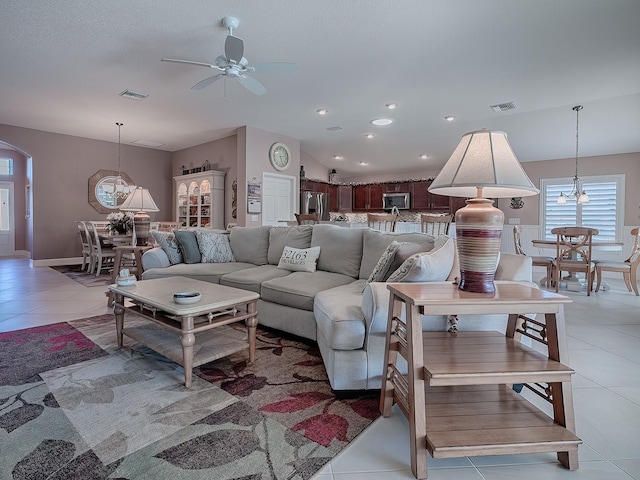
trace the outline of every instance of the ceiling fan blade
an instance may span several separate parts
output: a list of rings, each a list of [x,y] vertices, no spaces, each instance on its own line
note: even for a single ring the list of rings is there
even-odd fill
[[[255,73],[291,73],[296,72],[298,68],[296,63],[276,62],[270,62],[268,63],[264,63],[253,66]]]
[[[217,66],[206,63],[186,60],[176,59],[162,58],[161,61],[168,62],[180,63],[185,64],[195,65],[199,66],[203,66],[211,68],[218,68]]]
[[[240,83],[248,90],[256,95],[262,95],[266,92],[266,88],[257,80],[251,77],[245,75],[241,75],[237,77]]]
[[[243,40],[238,37],[227,35],[225,43],[225,56],[229,61],[233,61],[238,65],[243,58],[244,48]]]
[[[202,89],[218,80],[224,76],[224,75],[225,74],[221,73],[209,77],[204,79],[193,86],[190,88],[196,90]]]

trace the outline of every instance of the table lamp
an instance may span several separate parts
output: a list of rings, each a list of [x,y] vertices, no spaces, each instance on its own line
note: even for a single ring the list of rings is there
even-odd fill
[[[466,200],[467,205],[456,212],[455,220],[458,256],[460,267],[459,289],[470,292],[483,293],[495,293],[494,280],[503,229],[504,215],[501,210],[493,206],[493,200],[483,197],[505,198],[537,195],[540,191],[532,184],[516,157],[507,139],[506,133],[497,131],[480,130],[464,134],[458,145],[445,165],[427,190],[436,194],[459,197],[475,197]]]
[[[126,199],[120,207],[120,210],[136,212],[134,216],[134,230],[136,237],[136,242],[138,246],[146,246],[149,235],[150,227],[150,218],[147,212],[158,212],[159,210],[148,190],[139,186],[128,195]]]

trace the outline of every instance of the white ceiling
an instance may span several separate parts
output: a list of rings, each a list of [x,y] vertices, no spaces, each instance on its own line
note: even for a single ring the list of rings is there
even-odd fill
[[[580,156],[640,152],[640,1],[636,0],[220,0],[87,0],[79,1],[3,0],[0,18],[0,123],[102,140],[117,141],[117,121],[123,122],[122,143],[140,140],[162,143],[160,149],[174,151],[226,136],[240,126],[248,125],[301,140],[301,149],[344,177],[435,168],[445,163],[463,133],[483,128],[505,130],[520,161],[573,157],[575,150],[575,104],[585,105],[580,115]],[[223,52],[226,33],[220,22],[225,15],[235,15],[241,23],[234,33],[245,41],[245,56],[251,64],[275,61],[296,62],[300,70],[293,74],[254,74],[269,91],[257,97],[232,80],[220,81],[198,92],[189,87],[215,72],[201,67],[160,62],[165,57],[211,62]],[[150,94],[145,101],[134,101],[118,96],[125,88]],[[488,106],[513,100],[518,109],[496,114]],[[390,127],[374,127],[369,120],[386,115],[396,120]],[[400,104],[392,113],[383,106],[391,101]],[[323,118],[315,113],[320,107],[330,110]],[[455,122],[445,122],[445,115],[456,115]],[[368,131],[377,135],[370,141],[363,136]],[[422,152],[432,157],[427,160],[417,159]],[[345,157],[339,161],[332,158],[337,153]],[[335,125],[343,130],[328,132]]]

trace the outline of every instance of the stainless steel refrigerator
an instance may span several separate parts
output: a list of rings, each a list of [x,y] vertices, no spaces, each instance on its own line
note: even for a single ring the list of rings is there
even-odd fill
[[[301,192],[300,209],[300,214],[310,214],[317,213],[319,221],[329,221],[328,196],[327,194],[319,192],[313,192],[303,191]]]

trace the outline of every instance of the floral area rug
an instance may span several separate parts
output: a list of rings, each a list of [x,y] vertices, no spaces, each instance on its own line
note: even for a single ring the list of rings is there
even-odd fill
[[[115,346],[115,328],[112,314],[82,320],[0,334],[0,453],[0,478],[22,480],[161,479],[308,479],[329,461],[379,415],[377,394],[339,401],[332,393],[316,346],[291,338],[284,338],[271,331],[259,329],[255,364],[248,366],[246,350],[204,365],[195,370],[192,389],[184,388],[183,368],[125,336],[126,349]],[[127,317],[127,325],[145,321]]]
[[[73,280],[87,287],[102,286],[111,285],[111,274],[106,271],[101,272],[100,276],[96,276],[95,273],[89,273],[81,269],[81,265],[71,265],[67,266],[53,266],[52,268],[62,273]]]

